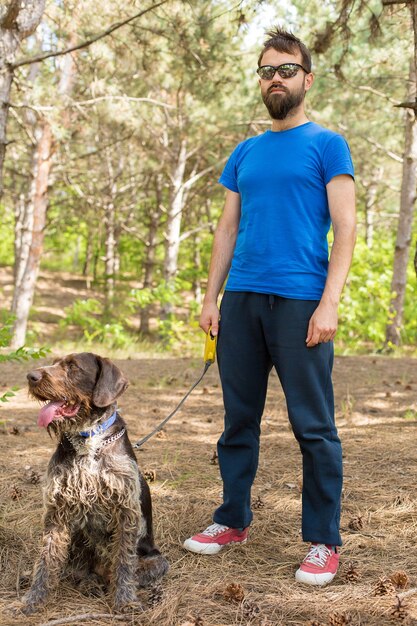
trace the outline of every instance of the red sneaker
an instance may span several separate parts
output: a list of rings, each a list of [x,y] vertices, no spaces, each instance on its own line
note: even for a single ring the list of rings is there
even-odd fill
[[[309,552],[301,564],[295,575],[296,581],[299,582],[312,585],[325,585],[332,581],[337,572],[339,563],[339,555],[333,547],[325,544],[312,543]]]
[[[216,554],[225,547],[232,544],[242,544],[246,543],[248,534],[249,527],[241,530],[214,523],[208,527],[202,532],[186,540],[183,545],[184,548],[192,552],[201,554],[212,555]]]

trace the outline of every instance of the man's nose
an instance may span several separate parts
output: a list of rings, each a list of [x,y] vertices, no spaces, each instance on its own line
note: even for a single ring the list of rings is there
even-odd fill
[[[27,374],[27,378],[30,383],[36,383],[40,381],[42,377],[42,372],[37,370],[33,370]]]

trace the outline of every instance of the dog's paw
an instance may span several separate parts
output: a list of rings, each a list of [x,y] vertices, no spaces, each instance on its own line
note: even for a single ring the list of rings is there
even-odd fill
[[[3,613],[11,617],[18,618],[23,616],[21,615],[30,615],[38,611],[39,607],[33,604],[27,603],[23,601],[16,601],[7,606],[3,609]]]
[[[139,587],[148,587],[163,577],[169,570],[169,563],[161,554],[160,556],[142,559],[137,570],[137,583]]]
[[[127,601],[116,601],[114,607],[115,612],[121,613],[125,614],[140,613],[144,611],[144,607],[142,603],[137,599],[133,600]]]
[[[157,555],[150,557],[145,557],[140,560],[136,573],[138,586],[143,588],[151,585],[164,576],[169,571],[169,564],[166,558],[161,555]]]

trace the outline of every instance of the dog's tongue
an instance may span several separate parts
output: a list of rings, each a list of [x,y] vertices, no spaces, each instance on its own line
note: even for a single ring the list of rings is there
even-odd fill
[[[64,406],[64,401],[53,401],[41,408],[38,418],[37,424],[41,427],[47,427],[57,416],[61,417],[62,415],[61,411],[58,410]]]

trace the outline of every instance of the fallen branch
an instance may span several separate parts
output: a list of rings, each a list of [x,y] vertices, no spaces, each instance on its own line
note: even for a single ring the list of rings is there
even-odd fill
[[[70,624],[77,623],[89,620],[111,619],[115,620],[126,621],[131,619],[131,616],[127,615],[119,615],[104,613],[93,613],[89,614],[83,614],[70,616],[46,622],[47,623],[40,624],[40,626],[60,626],[66,624]]]
[[[396,594],[398,598],[402,600],[403,599],[417,593],[417,587],[413,587],[415,588],[412,588],[407,591],[400,593]]]

